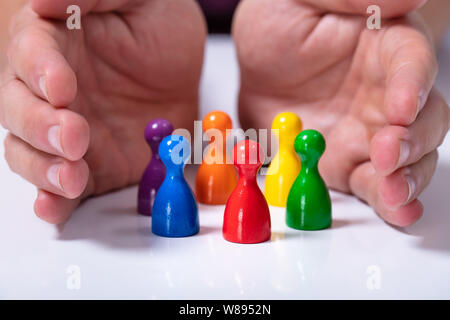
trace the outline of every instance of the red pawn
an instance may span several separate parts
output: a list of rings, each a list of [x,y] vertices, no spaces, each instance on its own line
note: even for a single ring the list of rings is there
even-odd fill
[[[256,178],[257,173],[264,160],[264,154],[261,147],[257,142],[250,140],[246,140],[238,143],[235,147],[233,153],[234,164],[238,170],[239,176],[238,184],[230,196],[225,207],[223,230],[223,235],[225,239],[231,242],[242,243],[258,243],[270,240],[271,230],[270,212],[266,200],[257,183]]]

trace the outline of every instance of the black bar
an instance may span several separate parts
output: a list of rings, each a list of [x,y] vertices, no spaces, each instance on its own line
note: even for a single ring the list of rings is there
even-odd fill
[[[402,320],[407,316],[417,316],[420,311],[427,312],[427,318],[433,314],[447,314],[448,306],[448,301],[352,301],[296,301],[274,300],[210,300],[184,301],[180,300],[120,301],[89,300],[85,301],[23,301],[14,300],[10,301],[0,301],[0,309],[5,315],[9,308],[13,315],[19,315],[23,312],[28,312],[45,317],[51,314],[56,315],[60,319],[70,316],[90,317],[98,315],[103,318],[110,315],[118,318],[131,319],[132,314],[139,318],[152,319],[284,319],[297,319],[328,316],[347,319],[347,317],[363,319],[378,317],[389,318],[400,316]]]

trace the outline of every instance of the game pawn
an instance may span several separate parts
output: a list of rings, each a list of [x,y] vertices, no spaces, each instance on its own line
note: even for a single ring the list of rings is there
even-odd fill
[[[285,112],[277,115],[274,119],[272,124],[272,128],[277,136],[279,144],[278,151],[270,165],[266,176],[264,194],[269,205],[280,207],[285,207],[287,202],[287,198],[292,185],[299,173],[301,168],[301,163],[293,147],[295,138],[302,130],[302,123],[300,119],[295,113],[289,112]]]
[[[257,173],[264,160],[264,154],[262,149],[257,142],[250,140],[246,140],[238,143],[235,147],[233,153],[233,160],[239,174],[239,179],[236,187],[230,196],[225,207],[223,230],[223,235],[226,240],[237,243],[259,243],[269,240],[271,235],[271,224],[269,208],[265,198],[258,185],[256,179]]]
[[[152,151],[152,157],[140,181],[138,192],[138,212],[143,215],[151,216],[152,212],[152,208],[155,196],[164,179],[166,171],[165,167],[160,158],[158,152],[159,145],[162,139],[172,133],[173,127],[169,121],[164,119],[154,119],[147,124],[145,131],[145,138]]]
[[[182,136],[174,135],[170,135],[163,139],[159,147],[159,155],[166,168],[166,176],[156,195],[153,208],[152,225],[152,232],[157,235],[167,237],[186,237],[198,233],[199,229],[199,223],[198,208],[193,193],[186,181],[184,175],[184,168],[186,163],[190,157],[191,152],[189,143]]]
[[[219,111],[213,111],[206,115],[203,121],[203,130],[210,140],[210,143],[207,148],[206,154],[198,170],[196,180],[196,195],[197,199],[200,203],[214,205],[225,204],[236,185],[237,181],[237,176],[235,168],[232,164],[227,163],[227,154],[226,150],[227,130],[232,129],[232,122],[230,118],[226,113]]]
[[[332,222],[331,201],[327,187],[320,175],[318,169],[318,163],[320,158],[325,150],[325,141],[322,135],[318,132],[314,130],[304,130],[295,138],[294,147],[302,162],[302,168],[292,187],[288,196],[286,220],[287,225],[292,228],[302,230],[318,230],[330,227]]]

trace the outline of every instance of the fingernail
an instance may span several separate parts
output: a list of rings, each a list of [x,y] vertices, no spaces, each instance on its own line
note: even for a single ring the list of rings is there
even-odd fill
[[[40,89],[47,100],[49,100],[47,92],[47,89],[45,76],[41,76],[39,79],[39,85]]]
[[[57,125],[50,127],[50,129],[48,131],[48,140],[51,146],[61,153],[64,153],[61,145],[60,136],[60,126],[58,125]]]
[[[51,166],[50,166],[47,172],[47,178],[50,183],[57,188],[61,190],[63,190],[60,182],[60,173],[61,167],[59,164],[55,164]]]
[[[427,95],[426,91],[422,90],[419,94],[418,97],[417,114],[423,109],[426,103],[427,99]]]
[[[406,163],[407,159],[409,158],[410,152],[410,147],[409,143],[405,141],[401,141],[400,144],[400,150],[399,157],[397,165],[397,168],[401,166]]]
[[[42,191],[38,190],[37,195],[35,201],[35,203],[41,201],[43,199],[44,195],[44,193]]]
[[[408,198],[406,202],[407,203],[411,201],[413,196],[414,196],[416,187],[416,184],[414,180],[411,176],[407,175],[406,174],[405,178],[408,184],[409,192]]]

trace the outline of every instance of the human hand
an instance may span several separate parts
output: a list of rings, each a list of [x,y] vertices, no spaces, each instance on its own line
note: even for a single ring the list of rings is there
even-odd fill
[[[126,186],[138,182],[149,158],[149,150],[143,135],[146,122],[155,117],[167,118],[177,127],[190,128],[197,116],[198,88],[202,64],[206,27],[200,10],[194,1],[176,0],[141,1],[137,0],[69,0],[33,0],[17,16],[11,28],[12,39],[9,51],[9,65],[2,78],[0,90],[0,122],[10,133],[5,141],[5,156],[11,169],[35,185],[39,190],[35,205],[35,214],[50,223],[65,222],[83,198]],[[81,30],[69,30],[65,24],[67,6],[78,3],[83,13]]]
[[[301,117],[305,127],[321,130],[327,141],[327,149],[320,164],[321,172],[329,187],[345,192],[350,192],[369,203],[385,221],[398,226],[407,226],[418,220],[423,212],[422,204],[417,198],[429,183],[435,170],[438,156],[437,149],[449,130],[449,109],[444,99],[433,87],[438,68],[433,47],[419,16],[411,12],[426,1],[420,0],[390,1],[344,0],[244,0],[239,7],[234,20],[233,32],[241,69],[241,88],[239,100],[239,114],[243,128],[269,128],[273,117],[281,111],[294,111]],[[379,4],[384,20],[382,30],[367,30],[365,13],[369,4]]]

